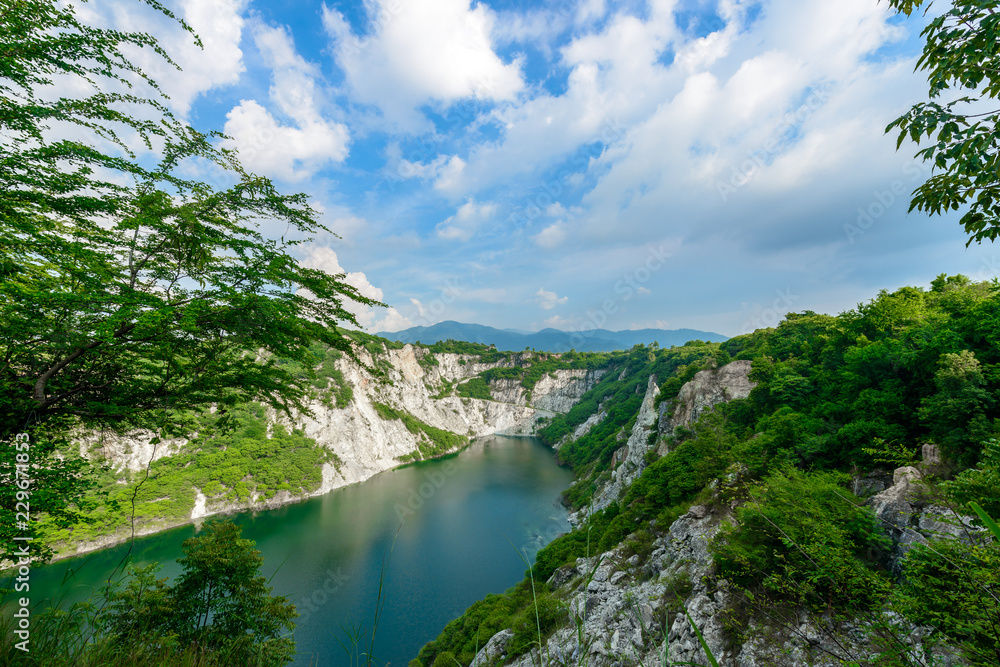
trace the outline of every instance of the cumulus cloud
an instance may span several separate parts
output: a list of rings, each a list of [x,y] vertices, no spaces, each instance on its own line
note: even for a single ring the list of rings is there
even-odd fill
[[[450,103],[460,99],[471,98],[494,101],[511,100],[525,87],[518,63],[504,63],[493,50],[492,36],[495,14],[482,2],[471,8],[469,0],[377,0],[370,5],[371,35],[361,39],[354,33],[342,14],[326,6],[323,11],[323,22],[334,43],[334,53],[355,99],[378,107],[391,123],[410,129],[422,122],[416,107],[428,102]]]
[[[395,332],[412,327],[413,323],[410,319],[403,315],[394,307],[389,307],[386,312],[384,317],[374,322],[367,328],[373,332]]]
[[[158,12],[120,0],[109,0],[99,3],[72,3],[78,19],[86,24],[125,31],[136,31],[152,35],[179,67],[175,68],[150,49],[138,49],[127,45],[122,49],[125,56],[154,80],[169,98],[165,103],[180,117],[186,117],[197,97],[213,89],[236,83],[245,71],[241,43],[245,21],[246,0],[220,0],[213,2],[198,0],[181,0],[169,7],[192,28],[201,40],[201,48],[196,44],[193,37],[176,22]],[[138,88],[127,92],[144,96],[145,84],[137,80]]]
[[[541,309],[546,310],[552,310],[557,305],[565,304],[568,300],[568,296],[560,297],[554,292],[539,288],[534,297],[536,302]]]
[[[492,218],[496,212],[497,206],[492,203],[477,204],[474,200],[470,200],[461,206],[454,215],[439,223],[436,228],[439,237],[445,239],[466,242],[470,240],[481,226]]]
[[[165,91],[179,111],[186,113],[192,101],[197,95],[217,87],[237,82],[244,71],[243,54],[240,46],[245,21],[242,15],[247,0],[219,0],[215,2],[205,2],[201,0],[183,0],[181,4],[184,18],[199,37],[204,48],[200,49],[192,43],[185,45],[172,54],[182,71],[169,73],[164,80]]]
[[[230,144],[238,148],[242,162],[252,171],[287,181],[298,181],[308,178],[325,165],[344,161],[348,154],[350,137],[346,125],[325,118],[320,111],[317,69],[298,54],[290,36],[284,28],[258,25],[254,32],[255,43],[272,70],[272,85],[269,91],[269,99],[281,113],[294,123],[289,125],[279,122],[270,111],[255,100],[243,100],[227,114],[225,133],[233,138]]]
[[[414,266],[443,266],[453,273],[468,272],[458,306],[448,302],[448,318],[526,327],[530,311],[547,318],[562,303],[573,303],[578,325],[610,299],[617,305],[609,329],[668,318],[673,324],[736,333],[747,316],[740,302],[770,304],[778,287],[804,295],[794,308],[827,309],[853,305],[869,291],[912,282],[913,266],[940,265],[940,270],[974,272],[952,260],[963,252],[960,236],[930,231],[947,225],[906,214],[904,195],[861,237],[845,238],[844,229],[897,178],[907,191],[919,183],[881,129],[927,91],[921,74],[912,74],[923,17],[890,21],[891,12],[869,0],[748,0],[548,3],[495,10],[470,0],[366,0],[361,24],[327,7],[321,16],[332,44],[301,57],[286,28],[264,26],[234,0],[197,5],[194,0],[175,0],[212,44],[183,66],[195,74],[168,90],[183,109],[202,93],[240,80],[242,68],[259,62],[239,52],[256,47],[272,78],[265,97],[234,88],[247,99],[226,99],[227,131],[236,136],[249,168],[283,179],[301,181],[347,159],[349,146],[361,159],[337,174],[336,195],[319,194],[338,209],[323,217],[348,240],[357,266],[378,267],[382,287],[401,285],[400,310],[360,313],[369,325],[387,329],[438,318],[440,275],[414,271]],[[326,86],[316,59],[331,55],[338,68],[336,88]],[[675,252],[668,264],[648,249],[662,240]],[[348,132],[337,102],[350,107],[352,132]],[[364,273],[351,278],[375,294]],[[555,316],[546,325],[568,327],[571,321]],[[523,211],[517,230],[501,229]],[[562,295],[537,286],[559,284]]]
[[[338,255],[333,249],[323,246],[312,246],[307,249],[305,257],[299,261],[303,267],[322,270],[330,275],[343,276],[342,281],[355,288],[361,295],[376,301],[382,301],[384,297],[383,290],[371,284],[365,273],[360,271],[348,272],[340,265]],[[412,322],[394,307],[382,308],[374,308],[351,302],[345,301],[344,307],[355,316],[360,325],[365,329],[372,332],[383,331],[397,331],[412,326]]]

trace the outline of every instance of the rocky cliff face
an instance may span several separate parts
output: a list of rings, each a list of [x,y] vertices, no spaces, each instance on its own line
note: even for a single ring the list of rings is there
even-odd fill
[[[613,471],[610,482],[595,494],[591,510],[596,511],[602,510],[613,504],[641,473],[645,466],[646,455],[650,448],[650,436],[656,430],[657,416],[654,403],[659,390],[654,376],[649,376],[645,394],[633,427],[624,446],[615,453],[612,462]],[[580,519],[576,515],[572,520],[576,522]]]
[[[518,380],[501,380],[491,383],[492,401],[453,396],[433,398],[445,384],[464,381],[492,368],[530,362],[530,356],[515,355],[512,360],[488,364],[479,363],[474,355],[434,354],[436,364],[420,363],[420,359],[428,353],[425,349],[407,345],[403,348],[387,350],[387,373],[390,383],[382,384],[372,379],[362,368],[343,357],[336,364],[354,391],[352,402],[343,409],[330,408],[316,400],[310,407],[314,415],[298,415],[291,424],[336,454],[342,462],[339,472],[332,464],[325,464],[323,484],[314,494],[319,495],[344,485],[358,482],[398,465],[401,458],[417,450],[419,436],[412,433],[398,420],[384,421],[373,406],[379,403],[402,409],[431,426],[464,436],[475,437],[492,434],[527,435],[534,433],[538,420],[570,409],[601,377],[602,371],[559,370],[542,378],[532,390],[530,399]],[[373,365],[376,360],[364,355],[361,360]]]
[[[596,492],[591,506],[580,512],[603,510],[616,501],[641,474],[645,467],[647,453],[656,447],[656,454],[661,456],[667,453],[670,437],[678,427],[690,428],[700,415],[723,402],[747,397],[755,385],[749,379],[751,361],[734,361],[722,367],[698,372],[691,381],[684,384],[675,400],[662,402],[658,412],[655,407],[658,390],[655,377],[649,377],[645,395],[631,433],[621,433],[622,440],[627,436],[627,442],[614,454],[611,478]],[[579,427],[567,440],[582,437],[595,424],[602,420],[606,414],[599,411]],[[578,524],[583,514],[579,513],[570,517],[574,524]]]
[[[752,362],[748,360],[738,360],[721,367],[698,372],[691,381],[685,383],[674,402],[661,404],[658,427],[661,433],[671,433],[678,428],[690,428],[704,412],[723,402],[746,398],[756,385],[748,379]]]
[[[734,609],[735,597],[723,581],[716,579],[709,544],[725,520],[731,519],[730,512],[697,505],[671,525],[667,532],[639,553],[626,545],[559,569],[550,577],[549,585],[568,607],[569,623],[549,636],[543,652],[553,664],[584,664],[590,667],[620,667],[627,664],[660,667],[682,664],[711,665],[695,630],[695,625],[720,665],[727,667],[835,667],[845,664],[867,664],[874,652],[865,626],[854,623],[828,624],[803,613],[782,610],[765,626],[752,620],[741,643],[726,626],[727,614]],[[964,664],[952,651],[933,643],[929,630],[902,626],[900,632],[910,646],[926,649],[931,663],[940,667],[958,667]],[[488,640],[473,663],[473,667],[499,664],[514,633],[506,629]],[[532,667],[540,663],[537,649],[511,663],[516,667]]]
[[[565,602],[569,620],[546,640],[540,657],[538,649],[511,662],[516,667],[532,667],[546,662],[604,667],[635,665],[654,667],[683,664],[711,665],[698,637],[698,631],[720,665],[728,667],[833,667],[845,664],[868,664],[875,652],[870,631],[863,623],[835,622],[786,609],[764,621],[752,620],[740,638],[727,627],[727,617],[742,604],[737,592],[717,577],[709,545],[725,521],[733,521],[733,507],[720,503],[715,507],[695,506],[647,544],[626,541],[618,547],[557,569],[548,582],[555,596]],[[700,372],[683,387],[674,403],[657,413],[653,408],[657,388],[655,378],[649,377],[645,397],[627,442],[615,455],[613,477],[595,496],[594,507],[601,510],[617,499],[640,474],[653,435],[670,436],[678,426],[690,428],[700,415],[725,401],[748,396],[754,385],[749,380],[750,362],[737,361],[721,368]],[[968,517],[956,517],[927,498],[920,480],[925,473],[940,463],[940,452],[925,446],[923,466],[897,469],[892,476],[874,475],[855,480],[855,486],[874,494],[868,501],[892,543],[889,564],[893,569],[914,544],[937,538],[965,539],[973,530]],[[954,651],[935,643],[929,629],[899,625],[900,636],[912,648],[939,667],[958,667],[965,664]],[[513,632],[505,629],[486,641],[471,666],[482,667],[504,663]],[[595,423],[604,417],[598,409]],[[577,431],[589,429],[589,421]]]

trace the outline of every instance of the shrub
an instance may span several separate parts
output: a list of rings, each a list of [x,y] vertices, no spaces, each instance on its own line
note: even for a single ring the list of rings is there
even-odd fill
[[[906,579],[895,597],[896,607],[914,623],[931,627],[959,645],[970,664],[976,667],[993,667],[1000,663],[1000,558],[1000,547],[995,543],[984,546],[967,544],[951,540],[939,540],[930,545],[917,545],[907,556],[904,567]]]
[[[790,468],[773,474],[747,489],[752,501],[737,509],[737,524],[724,526],[712,543],[711,548],[720,574],[742,588],[772,600],[805,605],[815,610],[834,606],[839,608],[868,609],[878,604],[888,592],[889,580],[876,570],[871,557],[876,550],[884,546],[884,539],[878,534],[875,516],[868,510],[858,507],[857,500],[846,488],[849,476],[837,473],[805,473]]]

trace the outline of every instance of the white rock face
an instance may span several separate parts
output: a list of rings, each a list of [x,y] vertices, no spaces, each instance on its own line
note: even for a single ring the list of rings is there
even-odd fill
[[[105,460],[118,472],[126,470],[134,472],[145,469],[150,463],[164,457],[173,455],[180,451],[188,442],[187,438],[165,439],[153,446],[152,441],[155,437],[155,433],[145,430],[138,430],[127,435],[119,435],[111,433],[87,432],[79,435],[75,438],[79,446],[81,456],[96,461]]]
[[[678,395],[676,407],[670,419],[671,426],[689,428],[703,412],[712,408],[720,403],[747,397],[756,385],[748,378],[751,368],[751,360],[737,360],[720,368],[698,372],[691,381],[685,383]]]
[[[614,503],[641,474],[645,467],[645,457],[651,446],[648,442],[654,430],[662,436],[671,435],[677,427],[690,427],[701,414],[721,403],[747,397],[755,385],[748,378],[752,362],[740,360],[719,368],[699,372],[681,388],[672,411],[670,402],[661,403],[659,414],[654,408],[657,389],[654,376],[649,378],[646,393],[633,429],[629,434],[621,433],[618,438],[628,442],[614,454],[615,467],[610,480],[598,489],[591,505],[570,516],[570,521],[576,525],[581,522],[587,512],[602,510]],[[581,437],[595,424],[604,418],[605,414],[600,411],[579,427],[571,439]],[[667,453],[667,442],[663,441],[655,453],[662,456]]]
[[[433,427],[472,437],[494,434],[509,435],[531,435],[539,419],[569,410],[601,377],[602,371],[560,370],[542,377],[532,390],[530,406],[527,401],[527,393],[517,380],[498,380],[490,384],[494,401],[456,397],[432,398],[446,382],[462,381],[511,362],[484,364],[475,361],[476,357],[453,354],[436,354],[437,365],[421,365],[418,360],[427,354],[426,349],[407,345],[401,349],[388,350],[390,384],[380,384],[354,363],[343,357],[335,363],[355,392],[351,403],[343,409],[328,408],[318,401],[310,405],[313,416],[300,415],[290,424],[338,455],[342,462],[341,471],[327,470],[317,495],[345,485],[361,481],[400,464],[400,458],[416,451],[419,436],[409,432],[400,420],[383,421],[377,413],[374,402],[400,408]],[[532,354],[514,355],[514,362],[530,361]],[[363,355],[363,362],[374,365],[374,359]],[[278,421],[289,421],[272,415]]]
[[[752,620],[746,643],[735,646],[725,627],[727,610],[735,601],[724,581],[717,580],[709,545],[722,523],[733,517],[704,506],[696,506],[672,524],[667,533],[654,539],[647,556],[633,555],[623,546],[556,570],[549,581],[555,595],[567,602],[570,620],[547,640],[544,653],[555,664],[583,664],[593,667],[620,667],[627,664],[654,667],[684,664],[711,665],[692,625],[693,621],[720,665],[732,667],[834,667],[854,660],[864,665],[874,652],[861,625],[818,623],[806,613],[783,615],[792,623],[786,628],[764,627]],[[944,646],[927,644],[939,666],[956,667],[965,663]],[[932,637],[926,629],[902,626],[899,633],[915,649]],[[516,667],[535,667],[538,652],[520,657],[512,663]]]
[[[655,408],[655,400],[659,391],[655,376],[650,376],[647,383],[647,388],[634,425],[624,446],[615,453],[615,462],[620,464],[613,469],[611,481],[596,494],[591,508],[585,508],[586,511],[598,511],[606,508],[618,499],[621,494],[638,478],[645,466],[645,457],[650,448],[648,442],[657,422],[657,414]],[[577,521],[582,517],[574,517]]]
[[[573,433],[566,436],[561,440],[555,444],[554,448],[557,452],[562,446],[571,441],[577,440],[585,436],[593,427],[601,422],[607,415],[607,411],[603,410],[599,407],[598,411],[590,416],[586,421],[578,426]]]

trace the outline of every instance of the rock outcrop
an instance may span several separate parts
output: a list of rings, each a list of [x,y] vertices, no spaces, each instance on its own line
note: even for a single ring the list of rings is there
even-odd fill
[[[752,362],[742,360],[732,362],[722,367],[698,372],[690,381],[684,384],[674,401],[661,403],[659,411],[654,408],[658,391],[655,377],[649,377],[643,402],[631,432],[619,434],[619,438],[628,442],[614,454],[612,475],[597,491],[590,506],[570,517],[571,523],[579,524],[585,512],[602,510],[614,503],[641,474],[645,467],[647,453],[654,447],[658,456],[668,454],[670,437],[680,427],[690,428],[701,415],[721,403],[748,397],[755,384],[748,379]],[[602,420],[606,414],[599,410],[596,414],[579,426],[570,439],[581,437],[595,424]]]
[[[727,512],[696,505],[672,524],[667,532],[638,554],[625,545],[557,570],[548,583],[568,607],[569,622],[549,636],[544,651],[555,664],[585,664],[591,667],[619,667],[626,665],[661,667],[672,664],[710,664],[696,632],[695,625],[720,665],[727,667],[836,667],[843,664],[866,664],[873,652],[865,627],[852,623],[830,624],[807,614],[784,611],[765,625],[751,620],[741,644],[727,628],[727,616],[737,597],[715,574],[709,544],[724,521],[731,518]],[[900,628],[901,639],[912,647],[921,646],[934,653],[935,666],[956,667],[965,664],[953,654],[931,642],[931,632],[921,628]],[[537,651],[513,661],[514,667],[532,667],[537,664]],[[482,651],[474,666],[491,664]]]
[[[914,466],[896,468],[893,474],[893,485],[871,497],[865,504],[872,509],[880,523],[881,532],[890,540],[889,568],[897,576],[902,576],[902,562],[908,552],[918,544],[925,544],[934,539],[957,539],[970,542],[980,536],[981,529],[974,526],[972,517],[959,515],[947,507],[938,504],[937,499],[928,492],[921,469]],[[925,446],[924,453],[929,459],[921,467],[925,469],[940,464],[940,457],[934,447],[928,450]]]
[[[667,433],[678,428],[690,428],[704,412],[724,402],[748,397],[755,385],[749,378],[751,367],[751,360],[737,360],[718,368],[705,370],[696,373],[692,380],[684,384],[673,404],[664,402],[661,406],[659,427],[661,432]]]
[[[592,506],[587,511],[596,511],[603,510],[618,499],[622,493],[638,478],[645,466],[646,455],[650,448],[649,442],[651,433],[654,433],[657,422],[657,414],[655,408],[655,400],[659,391],[655,376],[650,376],[647,382],[645,394],[633,427],[624,446],[615,453],[613,461],[615,465],[611,477],[611,481],[595,494]]]

